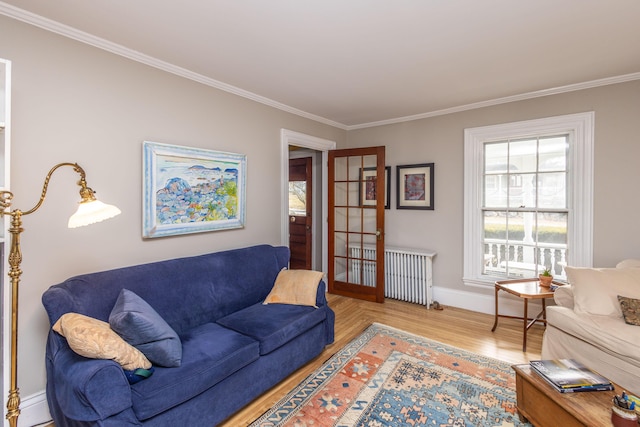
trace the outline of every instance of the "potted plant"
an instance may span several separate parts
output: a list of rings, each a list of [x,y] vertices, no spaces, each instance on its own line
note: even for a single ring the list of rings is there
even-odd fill
[[[551,273],[549,269],[546,269],[541,273],[539,275],[540,286],[546,287],[550,287],[553,279],[553,275]]]

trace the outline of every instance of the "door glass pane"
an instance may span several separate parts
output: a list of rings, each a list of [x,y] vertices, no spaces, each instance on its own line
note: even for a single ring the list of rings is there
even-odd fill
[[[347,231],[347,208],[334,208],[334,227],[336,231]]]
[[[347,164],[347,157],[338,157],[334,159],[334,181],[346,181],[348,176],[347,173],[348,169]]]
[[[362,156],[363,167],[367,168],[370,167],[376,167],[377,163],[377,156],[373,155]]]
[[[306,216],[306,181],[289,181],[289,215],[298,216]]]
[[[352,156],[347,158],[348,160],[348,177],[349,181],[359,181],[361,168],[363,167],[363,156]]]
[[[347,233],[334,233],[334,250],[335,256],[343,257],[347,257]]]
[[[350,206],[355,207],[360,206],[359,193],[359,183],[357,182],[349,182],[348,187],[349,191],[348,192],[348,206]]]
[[[357,232],[359,233],[363,231],[362,224],[361,215],[364,209],[360,208],[349,208],[348,210],[349,216],[348,231],[353,232]]]
[[[349,185],[345,182],[334,183],[334,206],[347,206],[347,202],[348,198],[349,190],[348,191]]]
[[[371,209],[362,209],[362,228],[363,232],[368,233],[375,233],[376,229],[377,229],[376,224],[377,215],[375,210]]]
[[[334,258],[334,263],[335,279],[339,281],[348,281],[347,274],[347,260],[344,258]]]

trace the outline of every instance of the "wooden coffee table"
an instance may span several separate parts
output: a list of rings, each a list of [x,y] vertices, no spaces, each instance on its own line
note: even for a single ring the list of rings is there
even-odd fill
[[[528,421],[536,427],[543,427],[548,426],[553,427],[560,426],[564,427],[581,426],[595,427],[600,426],[612,427],[611,412],[613,395],[622,393],[622,388],[614,384],[615,390],[611,391],[600,391],[569,393],[561,393],[556,390],[531,369],[529,365],[512,365],[516,375],[517,408],[521,421]]]

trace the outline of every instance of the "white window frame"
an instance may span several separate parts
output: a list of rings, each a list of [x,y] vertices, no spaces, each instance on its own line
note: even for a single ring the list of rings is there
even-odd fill
[[[493,286],[495,280],[505,279],[482,274],[483,270],[482,217],[484,144],[488,142],[553,134],[568,134],[569,147],[568,176],[569,187],[567,204],[568,210],[567,263],[572,266],[592,267],[593,258],[593,157],[595,112],[582,113],[495,125],[464,129],[464,258],[463,281],[466,286]]]

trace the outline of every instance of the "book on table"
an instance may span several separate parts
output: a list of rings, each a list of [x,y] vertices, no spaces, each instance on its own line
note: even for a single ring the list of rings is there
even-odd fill
[[[574,359],[556,359],[552,360],[538,360],[530,361],[531,368],[561,393],[613,390],[614,388],[611,382],[606,378]]]

